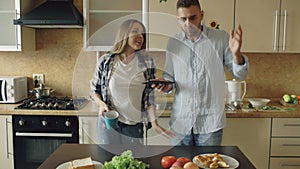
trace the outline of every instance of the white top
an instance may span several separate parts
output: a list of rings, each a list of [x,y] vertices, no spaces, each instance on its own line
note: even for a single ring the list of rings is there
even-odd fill
[[[142,94],[145,86],[141,83],[145,81],[143,73],[144,70],[138,66],[138,60],[136,56],[129,64],[124,64],[117,56],[116,58],[109,84],[109,96],[111,97],[112,105],[120,114],[119,121],[128,124],[135,124],[142,121],[141,114],[141,110]]]

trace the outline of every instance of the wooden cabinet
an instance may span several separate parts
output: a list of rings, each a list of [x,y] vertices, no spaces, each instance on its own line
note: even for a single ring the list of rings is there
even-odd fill
[[[117,31],[119,28],[121,23],[125,20],[129,18],[133,18],[138,19],[142,21],[143,14],[142,16],[143,1],[139,0],[126,0],[126,2],[123,0],[84,0],[83,8],[84,22],[85,22],[84,27],[84,49],[88,51],[108,51],[112,46],[114,42]]]
[[[34,1],[32,0],[1,0],[0,5],[0,23],[1,21],[0,34],[1,37],[0,42],[0,51],[21,51],[25,49],[32,50],[36,49],[35,48],[35,30],[33,29],[24,27],[24,28],[19,25],[13,25],[13,19],[16,19],[20,17],[20,14],[26,13],[33,4],[34,6]]]
[[[14,168],[13,151],[13,139],[12,132],[13,134],[12,127],[12,116],[8,115],[0,115],[0,131],[1,135],[0,142],[0,158],[1,168],[9,169],[13,169]]]
[[[159,2],[159,0],[150,0],[149,3],[149,49],[152,50],[158,50],[158,51],[166,49],[167,42],[170,37],[177,33],[181,30],[177,20],[176,0],[169,0],[166,2]],[[216,0],[201,0],[201,6],[204,13],[204,18],[203,22],[208,26],[211,21],[217,21],[220,26],[220,29],[225,30],[228,32],[233,28],[234,22],[233,24],[234,12],[234,0],[224,0],[220,1]]]
[[[79,143],[82,144],[98,144],[97,131],[97,116],[79,116]]]
[[[296,0],[250,0],[236,0],[236,23],[240,23],[242,26],[244,34],[243,35],[243,46],[242,51],[247,52],[300,52],[300,34],[298,28],[300,25],[300,10],[299,12],[300,1]]]
[[[153,128],[149,129],[148,132],[147,141],[148,145],[171,145],[171,143],[169,139],[163,136],[158,134]],[[158,124],[166,129],[170,129],[169,125],[170,117],[159,117],[158,120]]]
[[[270,141],[271,123],[271,118],[227,118],[227,123],[223,133],[223,138],[222,145],[234,145],[238,146],[241,150],[248,158],[254,165],[258,169],[264,169],[268,168],[269,154]]]
[[[271,151],[270,152],[270,169],[289,168],[299,168],[300,166],[300,118],[273,118],[272,125]]]

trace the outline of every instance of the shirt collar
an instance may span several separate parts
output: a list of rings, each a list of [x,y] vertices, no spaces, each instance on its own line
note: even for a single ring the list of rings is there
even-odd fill
[[[202,39],[203,39],[203,35],[205,37],[207,37],[208,31],[208,27],[202,22],[201,21],[201,25],[203,29],[199,37],[194,43]],[[183,41],[190,41],[190,40],[186,38],[184,31],[181,31],[180,34],[180,40]]]

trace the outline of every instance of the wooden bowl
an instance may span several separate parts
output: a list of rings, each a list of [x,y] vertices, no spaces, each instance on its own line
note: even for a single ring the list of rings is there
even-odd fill
[[[287,103],[285,102],[281,99],[280,98],[280,102],[283,106],[290,107],[296,107],[299,105],[297,104]]]

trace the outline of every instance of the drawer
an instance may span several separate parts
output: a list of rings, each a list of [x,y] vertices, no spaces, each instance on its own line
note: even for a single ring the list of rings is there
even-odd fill
[[[300,156],[300,138],[272,138],[271,147],[271,156]]]
[[[300,158],[270,158],[270,169],[299,169],[300,167]]]
[[[272,135],[273,137],[280,136],[299,137],[300,137],[300,118],[273,118],[272,121]]]

